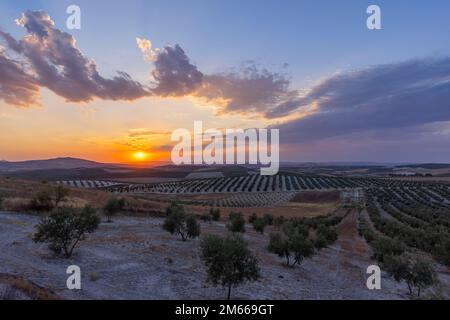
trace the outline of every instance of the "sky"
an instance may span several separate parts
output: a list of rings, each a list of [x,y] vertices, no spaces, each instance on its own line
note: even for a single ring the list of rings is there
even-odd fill
[[[201,0],[179,1],[1,1],[0,6],[0,159],[12,161],[70,156],[105,162],[125,162],[143,160],[168,160],[172,144],[170,134],[177,128],[193,129],[194,120],[202,120],[205,128],[275,128],[280,130],[281,161],[327,162],[344,161],[397,162],[450,162],[450,2],[446,1],[369,1],[359,0],[337,1],[256,1],[213,1]],[[368,30],[366,8],[372,4],[381,7],[381,30]],[[67,29],[67,7],[74,4],[81,8],[81,30]]]

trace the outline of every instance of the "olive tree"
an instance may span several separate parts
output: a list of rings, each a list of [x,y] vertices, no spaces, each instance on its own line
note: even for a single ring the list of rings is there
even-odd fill
[[[235,212],[231,212],[229,216],[229,221],[231,221],[227,225],[228,230],[235,233],[238,232],[244,233],[245,231],[245,220],[242,214],[243,213]]]
[[[431,286],[437,282],[437,274],[433,267],[432,263],[419,257],[407,254],[403,254],[398,256],[390,255],[385,257],[384,267],[388,273],[390,275],[398,282],[406,281],[408,288],[411,297],[416,289],[418,298],[421,294],[421,290]]]
[[[278,256],[286,259],[286,263],[288,267],[293,267],[297,264],[299,264],[306,258],[311,257],[314,253],[314,246],[312,242],[308,237],[309,230],[303,226],[290,223],[285,223],[282,228],[281,232],[271,234],[269,244],[267,248],[269,252],[277,254]]]
[[[186,215],[183,206],[177,204],[176,206],[171,206],[169,211],[167,210],[168,214],[163,224],[163,229],[167,231],[172,234],[179,234],[184,242],[185,241],[190,238],[197,238],[200,234],[200,225],[197,219],[194,215]]]
[[[104,212],[107,217],[107,222],[112,222],[112,217],[116,215],[119,212],[124,209],[125,205],[126,204],[125,199],[121,198],[111,197],[106,204],[103,209]]]
[[[225,237],[214,235],[208,235],[203,238],[201,242],[201,257],[207,268],[208,276],[207,281],[216,286],[220,285],[228,288],[227,299],[229,300],[231,296],[231,289],[247,281],[256,281],[260,276],[260,272],[257,259],[253,253],[249,250],[247,242],[238,234],[230,234]]]
[[[84,240],[87,233],[91,233],[95,231],[100,223],[100,219],[93,208],[89,206],[85,206],[83,209],[67,208],[55,208],[48,217],[43,218],[37,227],[37,231],[34,235],[33,240],[36,242],[45,242],[49,243],[49,249],[59,256],[63,252],[66,258],[71,258],[73,251],[80,241]]]

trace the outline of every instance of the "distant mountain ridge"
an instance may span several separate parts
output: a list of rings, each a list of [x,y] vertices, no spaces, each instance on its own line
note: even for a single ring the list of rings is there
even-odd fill
[[[40,160],[32,160],[12,162],[6,161],[0,161],[0,171],[26,171],[35,170],[58,169],[66,169],[89,168],[96,168],[103,167],[114,166],[114,165],[76,158],[66,157],[58,158]]]

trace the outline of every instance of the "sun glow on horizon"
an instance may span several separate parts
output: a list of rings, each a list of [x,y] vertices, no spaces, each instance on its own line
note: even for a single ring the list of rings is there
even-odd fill
[[[148,159],[149,155],[148,153],[142,151],[138,151],[134,153],[133,154],[133,158],[137,161],[143,161],[147,159]]]

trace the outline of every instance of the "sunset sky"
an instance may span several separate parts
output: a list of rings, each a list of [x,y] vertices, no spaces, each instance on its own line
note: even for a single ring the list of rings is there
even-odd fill
[[[177,128],[192,129],[194,120],[203,120],[205,128],[280,128],[281,161],[300,161],[450,162],[450,1],[366,1],[360,0],[338,1],[199,1],[59,1],[0,1],[0,159],[11,161],[68,156],[106,162],[149,160],[167,160],[171,149],[170,133]],[[378,4],[382,11],[382,30],[368,30],[366,9],[369,4]],[[71,3],[81,7],[81,30],[68,30],[66,9]]]

